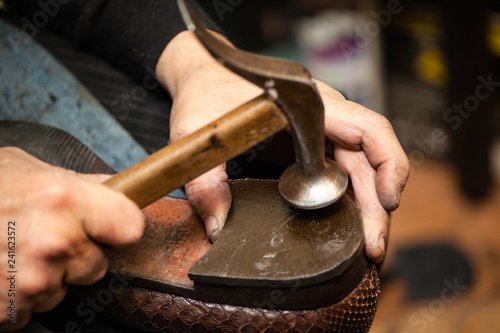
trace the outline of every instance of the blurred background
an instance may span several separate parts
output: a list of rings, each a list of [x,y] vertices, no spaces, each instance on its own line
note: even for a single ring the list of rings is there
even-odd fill
[[[500,326],[500,190],[500,89],[500,3],[493,1],[403,1],[253,0],[222,0],[201,3],[240,48],[263,54],[296,60],[305,64],[314,77],[324,81],[343,93],[346,97],[380,113],[389,118],[412,164],[412,174],[403,196],[402,206],[392,215],[390,239],[386,257],[381,269],[382,297],[372,332],[500,332]]]

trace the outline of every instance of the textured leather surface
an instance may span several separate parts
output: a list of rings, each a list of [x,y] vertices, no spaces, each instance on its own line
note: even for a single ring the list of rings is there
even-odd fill
[[[133,251],[108,251],[109,271],[124,276],[134,279],[133,284],[138,287],[148,288],[202,301],[240,306],[265,307],[278,289],[281,301],[273,303],[273,309],[290,310],[302,310],[315,309],[333,304],[342,299],[360,283],[368,263],[362,252],[342,274],[323,282],[310,285],[298,280],[272,287],[266,286],[245,287],[220,284],[195,283],[188,278],[188,271],[210,248],[203,223],[190,206],[186,200],[164,198],[143,209],[146,220],[146,227],[143,237]],[[307,273],[316,274],[323,265],[306,260],[325,253],[308,251],[295,252],[294,260],[288,260],[290,264],[282,268],[288,270],[299,269]],[[260,215],[259,206],[252,208],[248,206],[242,219],[236,221],[230,216],[227,223],[230,228],[224,228],[220,237],[216,243],[238,239],[242,244],[250,232],[245,230],[244,224],[239,233],[232,232],[232,237],[223,237],[224,233],[231,230],[231,224],[254,222],[251,215]],[[267,234],[273,239],[284,239],[288,223],[262,223],[257,233],[263,234],[262,240],[265,241]],[[312,237],[322,246],[335,247],[330,236],[325,239],[327,231],[339,231],[335,226],[320,228],[325,233],[312,236],[304,229],[300,234],[302,238]],[[259,243],[254,241],[254,246],[237,256],[237,259],[246,260],[258,251]],[[286,249],[296,246],[297,241],[280,250],[286,254],[292,253]],[[237,206],[242,196],[234,195],[233,204]],[[342,256],[341,252],[327,252],[325,255]],[[235,250],[240,246],[238,242],[230,242]],[[284,221],[289,219],[289,214],[278,217]],[[330,221],[322,221],[321,225],[328,226]],[[230,251],[219,255],[225,256],[232,255]],[[304,226],[308,226],[305,218],[295,222],[304,221]],[[262,252],[264,258],[270,252]],[[219,265],[222,274],[224,265]],[[231,190],[235,189],[235,184],[231,184]],[[275,266],[271,265],[268,269],[272,270]]]
[[[290,311],[286,310],[271,310],[204,302],[138,287],[127,287],[117,294],[106,309],[107,313],[127,326],[155,331],[170,332],[344,332],[368,332],[373,321],[378,303],[380,288],[377,272],[375,266],[370,264],[360,284],[344,299],[330,306],[320,308],[313,310]]]
[[[339,299],[331,298],[329,302],[310,307],[299,309],[283,308],[284,298],[295,296],[282,289],[276,289],[275,297],[269,292],[261,293],[257,287],[250,295],[246,288],[232,288],[225,286],[213,286],[209,288],[195,284],[187,277],[187,271],[210,247],[202,223],[185,200],[164,198],[144,209],[147,225],[143,238],[134,251],[122,253],[109,253],[111,272],[133,278],[120,292],[114,294],[113,300],[106,308],[107,313],[123,325],[152,331],[175,332],[368,332],[376,312],[380,290],[376,268],[371,264],[366,265],[366,259],[363,255],[358,258],[365,263],[365,268],[348,279],[357,279],[346,291],[345,296]],[[345,283],[330,283],[327,288],[313,292],[313,299],[320,299],[331,290],[347,288]],[[241,294],[246,292],[246,299],[250,296],[263,308],[253,307],[255,303],[241,304]],[[298,294],[301,287],[293,291]]]

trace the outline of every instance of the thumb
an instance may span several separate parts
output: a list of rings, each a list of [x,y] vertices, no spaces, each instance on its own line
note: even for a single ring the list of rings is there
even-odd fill
[[[116,192],[98,182],[109,178],[105,175],[79,175],[81,182],[81,186],[79,195],[84,196],[87,200],[80,200],[76,201],[76,207],[80,214],[86,233],[96,241],[113,246],[119,249],[125,249],[139,241],[145,228],[144,218],[139,207],[123,194]]]
[[[206,232],[209,239],[213,242],[217,239],[225,223],[231,203],[231,194],[227,181],[228,177],[225,171],[225,164],[222,164],[209,171],[186,184],[185,188],[188,201],[191,205],[198,213],[205,224]]]

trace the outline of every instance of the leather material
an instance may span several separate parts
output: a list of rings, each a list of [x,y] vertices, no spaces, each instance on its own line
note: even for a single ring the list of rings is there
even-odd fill
[[[340,332],[344,333],[357,332],[368,332],[373,321],[377,307],[380,291],[380,286],[376,269],[374,265],[370,264],[362,280],[357,287],[342,300],[332,305],[312,310],[274,310],[205,302],[139,287],[130,286],[117,293],[110,304],[106,307],[105,311],[116,320],[127,326],[146,330],[166,332]]]
[[[207,286],[194,283],[187,277],[187,271],[210,247],[204,231],[204,226],[185,200],[163,198],[144,209],[147,225],[143,238],[133,252],[109,252],[110,271],[127,277],[127,283],[115,293],[112,300],[105,308],[106,314],[123,325],[144,330],[168,332],[368,332],[373,321],[378,304],[380,289],[377,270],[373,264],[369,263],[363,253],[357,258],[352,266],[362,267],[353,271],[349,269],[340,278],[339,283],[334,282],[320,287],[314,286],[280,288],[239,288],[227,286]],[[285,297],[294,297],[290,290],[301,296],[310,292],[317,301],[332,289],[347,289],[345,281],[358,280],[341,299],[331,298],[329,303],[300,309],[305,303],[298,300],[294,306],[300,308],[281,308],[286,303]],[[93,288],[96,294],[111,283],[104,280]],[[248,299],[250,294],[254,296],[254,304],[244,304],[241,300]],[[108,279],[117,277],[109,274]]]
[[[175,332],[367,332],[372,324],[377,308],[380,288],[376,267],[368,263],[364,255],[359,255],[354,264],[338,277],[309,288],[317,288],[312,296],[316,300],[324,296],[331,288],[341,290],[346,296],[339,299],[330,298],[331,305],[319,304],[315,307],[301,308],[300,299],[294,303],[296,308],[279,308],[284,298],[292,296],[281,292],[285,289],[233,289],[223,286],[199,286],[189,279],[187,273],[191,266],[205,254],[210,247],[203,224],[185,200],[162,198],[144,210],[147,226],[143,237],[135,250],[126,252],[108,251],[110,272],[128,277],[126,284],[118,288],[109,281],[110,275],[98,283],[79,290],[80,296],[86,299],[89,294],[102,295],[112,292],[113,297],[103,310],[122,324],[147,330]],[[64,139],[69,137],[64,131],[47,129],[43,125],[30,125],[22,131],[33,139],[5,137],[9,145],[18,146],[52,164],[74,169],[83,172],[104,172],[112,170],[82,145],[81,149],[68,150]],[[242,304],[238,296],[241,292],[253,293],[258,301],[254,306]],[[40,143],[53,135],[52,145]],[[22,122],[6,126],[25,126]],[[66,155],[62,151],[75,154]],[[347,287],[349,283],[356,288]],[[108,283],[107,287],[103,287],[103,283]],[[304,290],[298,285],[297,290]]]

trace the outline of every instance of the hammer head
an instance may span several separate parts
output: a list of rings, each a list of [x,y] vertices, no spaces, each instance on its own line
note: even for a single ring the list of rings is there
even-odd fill
[[[227,68],[260,87],[270,96],[283,111],[289,122],[295,150],[296,162],[283,173],[278,185],[281,195],[294,206],[304,209],[314,209],[327,206],[337,201],[345,192],[348,182],[348,178],[345,172],[336,162],[325,159],[324,144],[325,139],[324,128],[324,107],[315,83],[307,69],[303,65],[292,61],[261,56],[233,48],[225,44],[210,34],[196,18],[190,12],[183,0],[178,0],[179,9],[189,30],[193,31],[205,47]]]

